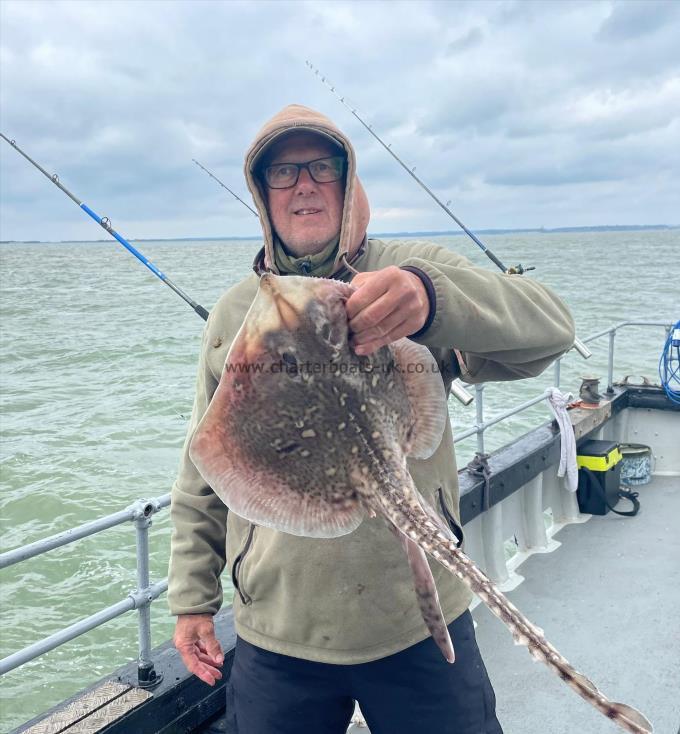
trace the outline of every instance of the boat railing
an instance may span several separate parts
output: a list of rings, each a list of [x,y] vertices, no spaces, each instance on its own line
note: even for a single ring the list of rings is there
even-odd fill
[[[155,671],[150,656],[151,647],[150,604],[167,590],[167,579],[150,584],[149,571],[149,531],[152,516],[170,505],[170,494],[151,499],[140,499],[120,511],[33,543],[0,554],[0,570],[124,523],[133,522],[136,529],[137,588],[120,601],[0,660],[0,676],[89,631],[132,610],[138,610],[138,680],[140,687],[150,688],[160,682],[161,676]],[[483,398],[484,384],[475,385],[476,421],[471,427],[454,436],[456,442],[476,434],[478,451],[484,452],[484,434],[491,427],[547,399],[546,392],[527,400],[489,419],[485,419]],[[616,333],[624,327],[635,326],[664,327],[669,334],[674,322],[658,320],[636,320],[621,322],[587,337],[582,342],[587,343],[608,335],[609,344],[607,392],[613,392],[614,349]],[[560,386],[560,367],[563,356],[554,363],[554,387]],[[482,537],[483,545],[498,545],[498,538]],[[485,548],[487,559],[498,555],[498,548]]]
[[[461,432],[454,434],[454,444],[474,435],[477,435],[477,451],[483,454],[485,449],[484,434],[488,429],[517,414],[549,398],[545,391],[491,418],[485,419],[484,412],[484,397],[485,383],[473,385],[462,383],[465,388],[473,387],[475,391],[474,399],[475,403],[476,417],[475,423]],[[607,373],[607,385],[606,392],[610,395],[613,391],[614,354],[615,340],[617,332],[625,327],[636,326],[643,326],[664,327],[667,336],[673,327],[673,321],[651,320],[627,320],[611,326],[585,338],[581,341],[586,344],[608,335],[609,345]],[[568,352],[553,363],[553,387],[560,388],[561,370],[562,361],[572,352]]]
[[[0,676],[115,618],[133,610],[138,610],[138,678],[140,687],[149,687],[158,683],[160,679],[150,658],[151,644],[150,604],[168,589],[167,579],[151,584],[149,576],[149,529],[152,523],[152,516],[170,505],[170,493],[153,499],[139,499],[124,509],[38,541],[0,554],[0,570],[15,564],[64,546],[127,522],[134,523],[136,531],[136,551],[137,587],[123,599],[71,625],[0,660]]]

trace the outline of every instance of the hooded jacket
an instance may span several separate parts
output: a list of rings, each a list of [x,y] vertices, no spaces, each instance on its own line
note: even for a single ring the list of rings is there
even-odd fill
[[[328,539],[298,537],[255,525],[229,511],[200,476],[188,455],[189,442],[216,389],[230,346],[255,295],[260,271],[277,271],[276,243],[257,172],[263,154],[273,142],[292,130],[305,129],[329,137],[345,150],[348,162],[341,229],[330,277],[349,281],[348,260],[357,271],[374,271],[393,265],[409,268],[420,276],[429,292],[431,310],[428,322],[413,339],[427,346],[438,361],[447,392],[453,379],[461,375],[470,382],[517,379],[537,375],[573,344],[574,328],[567,308],[551,291],[530,279],[474,267],[464,257],[436,244],[411,240],[389,243],[365,238],[369,217],[368,201],[357,177],[354,151],[349,141],[328,118],[306,108],[292,104],[266,124],[246,154],[245,175],[261,219],[265,244],[253,264],[256,272],[227,291],[212,310],[203,334],[194,405],[171,503],[173,529],[169,578],[169,603],[172,614],[215,613],[222,603],[221,574],[227,565],[234,590],[234,620],[238,636],[264,649],[300,658],[338,664],[362,663],[397,652],[428,637],[414,593],[410,570],[401,547],[381,518],[368,518],[350,535]],[[448,421],[442,442],[431,458],[407,462],[418,490],[460,536],[458,482],[451,426]],[[436,563],[430,562],[447,624],[466,611],[472,597],[466,586]],[[290,261],[291,272],[304,272],[301,258]]]
[[[272,118],[260,131],[246,154],[244,170],[245,177],[260,216],[264,240],[264,246],[256,262],[256,271],[268,270],[279,273],[274,253],[275,239],[266,205],[266,197],[258,170],[264,154],[272,145],[291,132],[307,130],[328,139],[343,151],[347,159],[345,180],[344,205],[338,245],[330,273],[337,277],[345,268],[343,260],[354,256],[364,243],[370,215],[368,200],[356,173],[356,156],[351,143],[330,120],[321,114],[300,105],[290,105]],[[299,258],[300,265],[309,259]]]

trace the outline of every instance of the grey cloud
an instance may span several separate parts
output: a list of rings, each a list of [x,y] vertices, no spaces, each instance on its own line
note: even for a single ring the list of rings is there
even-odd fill
[[[440,93],[429,108],[423,108],[420,113],[418,123],[419,134],[428,135],[435,134],[440,130],[471,130],[476,132],[493,130],[504,115],[512,108],[516,82],[502,75],[491,77],[473,74],[452,80],[441,88]]]
[[[653,33],[661,28],[667,27],[668,23],[677,18],[680,7],[674,0],[620,0],[612,5],[611,12],[599,28],[598,35],[604,39],[614,42],[624,41]]]
[[[565,18],[582,13],[589,4],[591,7],[599,3],[593,2],[540,2],[528,0],[503,0],[499,2],[490,3],[489,19],[495,25],[502,27],[513,25],[521,26],[523,31],[532,33],[536,30],[534,24],[545,20],[556,25],[564,22]]]
[[[672,144],[680,131],[680,125],[674,124],[661,133],[657,132],[654,136],[643,135],[627,139],[612,140],[607,145],[580,148],[570,144],[569,137],[555,136],[551,145],[529,151],[520,147],[513,149],[506,160],[499,160],[495,171],[486,178],[489,184],[508,186],[559,186],[607,181],[628,182],[644,185],[645,179],[654,180],[666,173],[671,179],[680,164],[680,152]],[[652,172],[650,165],[653,161],[654,167]]]
[[[483,33],[479,27],[473,27],[463,35],[450,42],[447,47],[446,52],[448,54],[457,54],[479,45],[481,44],[483,37]]]

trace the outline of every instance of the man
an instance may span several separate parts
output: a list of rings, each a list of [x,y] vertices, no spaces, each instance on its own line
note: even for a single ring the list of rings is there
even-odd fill
[[[228,562],[234,589],[234,617],[238,640],[229,683],[240,734],[283,734],[301,731],[343,734],[351,717],[354,700],[358,700],[373,734],[397,734],[415,731],[442,734],[497,734],[502,731],[495,715],[495,697],[478,650],[469,611],[470,593],[460,581],[435,563],[431,565],[444,615],[457,651],[454,665],[447,663],[430,637],[420,614],[402,549],[380,518],[366,519],[354,533],[333,539],[301,538],[254,525],[227,510],[197,472],[188,455],[188,443],[215,390],[229,349],[256,291],[256,273],[229,290],[214,307],[204,333],[194,408],[172,501],[173,531],[169,591],[170,610],[178,616],[175,643],[190,671],[211,685],[221,676],[222,653],[211,622],[222,601],[219,577]],[[474,382],[515,379],[536,375],[573,343],[573,322],[561,300],[534,281],[476,268],[458,254],[430,243],[408,241],[388,244],[365,237],[370,211],[358,177],[352,144],[326,117],[296,104],[284,109],[263,128],[246,155],[245,175],[261,217],[265,245],[255,261],[255,271],[351,279],[356,291],[346,303],[354,351],[364,355],[405,336],[428,346],[438,363],[446,388],[457,375]],[[440,446],[429,460],[409,460],[409,469],[420,492],[460,537],[457,476],[451,430],[448,423]]]

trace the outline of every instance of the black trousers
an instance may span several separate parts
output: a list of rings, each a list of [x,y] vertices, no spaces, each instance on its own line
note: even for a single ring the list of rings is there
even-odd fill
[[[503,734],[495,713],[495,696],[477,645],[470,613],[466,612],[449,625],[456,655],[455,664],[447,663],[431,638],[383,659],[356,665],[336,665],[314,662],[270,652],[238,639],[230,679],[227,684],[228,710],[235,712],[237,734],[345,734],[354,709],[354,700],[358,701],[372,734]]]

